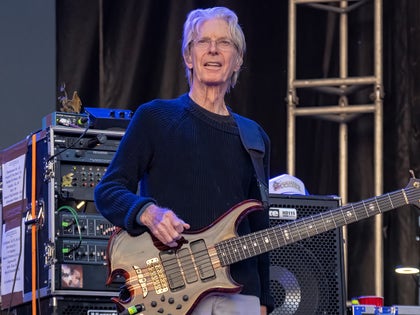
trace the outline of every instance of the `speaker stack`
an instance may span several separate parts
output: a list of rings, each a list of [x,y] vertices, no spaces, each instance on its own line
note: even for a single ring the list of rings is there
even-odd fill
[[[345,314],[346,304],[345,284],[344,279],[343,254],[344,248],[341,228],[337,228],[285,246],[270,253],[270,289],[275,301],[275,308],[270,315],[340,315]],[[340,201],[339,197],[329,196],[272,195],[270,197],[270,226],[274,226],[313,215],[339,207]]]

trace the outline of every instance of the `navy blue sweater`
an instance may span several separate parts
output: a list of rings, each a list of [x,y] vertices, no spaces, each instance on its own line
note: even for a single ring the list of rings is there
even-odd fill
[[[149,202],[153,202],[162,207],[170,208],[187,223],[191,225],[191,230],[197,230],[208,226],[230,208],[245,199],[261,199],[250,157],[241,142],[238,129],[232,116],[220,116],[207,111],[192,101],[186,93],[177,99],[169,100],[157,100],[141,105],[136,112],[105,175],[95,190],[95,202],[98,209],[110,222],[123,228],[133,235],[140,235],[147,228],[137,223],[136,217],[140,209]],[[259,297],[262,305],[272,306],[272,300],[269,294],[269,255],[265,254],[231,265],[232,278],[244,286],[242,293]],[[268,227],[268,211],[257,211],[244,218],[238,228],[238,234],[243,235]],[[265,132],[259,128],[266,145],[266,152],[269,152],[269,139]],[[268,169],[268,155],[264,165]]]

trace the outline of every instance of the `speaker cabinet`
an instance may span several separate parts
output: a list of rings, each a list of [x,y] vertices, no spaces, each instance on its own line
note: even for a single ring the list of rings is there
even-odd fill
[[[270,289],[275,301],[275,308],[270,315],[340,315],[345,314],[346,304],[346,297],[344,281],[343,253],[344,247],[341,227],[337,228],[285,246],[270,252]],[[309,196],[287,195],[270,195],[270,227],[307,217],[336,208],[340,207],[340,198],[333,196]]]

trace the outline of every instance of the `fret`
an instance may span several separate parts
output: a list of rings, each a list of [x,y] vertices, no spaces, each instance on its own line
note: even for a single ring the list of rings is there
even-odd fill
[[[337,227],[336,221],[333,214],[333,210],[334,211],[336,210],[332,209],[328,211],[329,214],[331,218],[334,225],[334,228],[338,228]]]
[[[351,206],[351,208],[355,218],[355,221],[358,221],[357,210],[356,212],[353,206]]]
[[[271,233],[274,237],[276,241],[276,245],[280,247],[283,243],[284,245],[284,239],[282,243],[280,243],[279,238],[278,239],[279,233],[278,235],[272,227],[271,232],[273,233]],[[271,238],[269,236],[267,232],[267,236],[266,234],[263,239],[264,239],[264,245],[266,246],[268,242],[271,242]],[[272,248],[274,248],[273,246]]]
[[[332,217],[334,222],[334,226],[337,227],[341,226],[345,223],[343,223],[344,219],[343,212],[343,208],[339,208],[338,210],[332,210]]]
[[[239,254],[241,258],[248,257],[249,255],[249,243],[246,241],[239,247],[242,249],[242,255],[240,252]],[[250,237],[249,236],[245,236],[244,239],[245,240],[246,240]]]
[[[306,228],[308,231],[308,235],[310,236],[314,235],[313,233],[314,229],[313,231],[314,226],[312,221],[312,223],[308,222],[308,224],[306,224]],[[311,221],[312,217],[313,216],[309,216],[307,221]]]
[[[285,240],[284,244],[288,244],[292,242],[293,242],[293,238],[292,238],[288,229],[285,228],[281,230],[280,231],[282,235],[284,240]],[[289,224],[286,224],[286,226],[289,226]]]
[[[343,226],[344,224],[346,225],[352,222],[351,220],[352,218],[352,211],[351,211],[353,208],[349,205],[345,205],[347,206],[342,207],[343,223],[344,221]],[[348,210],[349,208],[350,210]]]
[[[362,209],[357,209],[353,207],[348,207],[352,210],[348,210],[352,212],[351,219],[352,219],[351,223],[356,222],[364,218],[364,210]]]
[[[243,240],[242,238],[242,242],[239,242],[239,240],[235,240],[235,260],[237,260],[237,258],[242,258],[244,253],[243,246],[241,243],[244,241]]]
[[[377,198],[378,203],[378,207],[381,209],[385,209],[385,210],[389,208],[393,209],[393,204],[391,200],[390,201],[389,196],[388,194],[380,198]]]
[[[307,236],[310,237],[311,235],[309,229],[309,225],[308,227],[307,220],[309,218],[304,218],[302,223],[303,223]]]
[[[404,190],[401,190],[402,193],[406,204],[409,204],[409,202],[406,194]]]
[[[236,248],[232,248],[232,244],[231,246],[232,241],[230,239],[227,243],[228,247],[226,248],[226,252],[229,254],[228,257],[229,260],[227,261],[234,261],[233,257],[234,258],[233,254],[232,249],[236,251]]]
[[[320,217],[322,222],[324,226],[324,231],[327,231],[328,230],[325,220],[323,218],[323,213],[320,213]]]
[[[215,245],[215,246],[217,253],[218,251],[219,260],[220,260],[222,265],[227,265],[226,257],[226,253],[224,244],[226,244],[223,242],[221,242]]]
[[[358,214],[357,217],[358,218],[357,221],[363,218],[368,218],[370,216],[368,211],[364,204],[362,204],[359,202],[359,207],[355,208],[354,206],[353,208],[355,212],[356,213]],[[361,204],[361,207],[360,205]]]
[[[258,245],[257,238],[255,237],[251,237],[251,235],[248,235],[248,255],[251,256],[255,256],[257,254],[256,249],[256,248]]]
[[[364,202],[359,202],[357,203],[358,207],[358,210],[355,210],[359,213],[359,217],[362,217],[367,218],[371,216],[369,209]]]
[[[381,209],[381,208],[378,202],[378,198],[374,198],[374,200],[376,204],[376,206],[380,214],[382,212]]]
[[[247,247],[246,243],[244,244],[239,243],[237,245],[238,251],[236,252],[237,254],[240,258],[247,257],[245,254],[246,254]],[[247,236],[246,237],[245,235],[242,239],[242,243],[243,243],[244,239],[245,241]]]
[[[298,240],[300,240],[304,238],[304,236],[303,238],[300,232],[299,226],[297,225],[297,221],[293,221],[292,223],[294,227],[293,227],[291,231],[292,231],[291,235],[292,237],[292,241],[294,241],[293,234],[294,230],[295,231],[297,232],[297,236],[295,232],[296,238]],[[305,221],[301,222],[304,223],[304,222]]]
[[[371,211],[372,211],[374,215],[379,214],[381,213],[381,209],[380,209],[375,205],[377,205],[376,200],[378,198],[371,198],[373,199],[369,199],[369,201],[373,201],[369,203],[369,209],[371,209]]]
[[[287,240],[286,244],[289,244],[295,242],[295,240],[293,236],[293,230],[294,232],[293,225],[294,225],[297,223],[295,222],[290,223],[286,225],[290,228],[284,230],[285,235],[287,236],[286,240]],[[296,241],[300,240],[302,238],[297,238]]]
[[[317,229],[317,233],[319,230],[319,233],[325,232],[329,230],[326,227],[324,220],[322,216],[322,213],[320,213],[315,216],[314,215],[314,220],[316,220]]]
[[[275,237],[277,245],[276,247],[272,245],[271,238],[270,238],[268,233],[263,233],[266,235],[263,235],[263,242],[265,251],[267,251],[268,247],[267,248],[268,243],[270,245],[269,250],[280,247],[280,242],[279,242],[277,233],[273,232],[274,231],[274,229],[270,229],[272,232],[271,234]]]
[[[229,260],[228,249],[227,251],[226,243],[224,242],[222,243],[220,243],[219,246],[221,249],[221,250],[223,261],[225,265],[228,264]]]
[[[235,262],[239,257],[240,259],[241,255],[240,251],[242,250],[241,245],[235,238],[235,241],[234,242],[230,242],[234,244],[233,247],[233,254]]]
[[[352,217],[352,221],[350,222],[355,222],[360,220],[362,218],[366,217],[365,210],[366,212],[366,208],[362,205],[361,207],[360,204],[360,203],[356,204],[350,204],[349,206],[351,209],[354,215],[354,217]]]
[[[347,224],[346,217],[343,211],[345,207],[341,207],[340,210],[342,217],[341,215],[342,220],[343,218],[344,224],[340,224],[340,226],[345,225]]]
[[[394,207],[390,194],[386,194],[388,198],[391,205],[391,208],[395,208]]]
[[[319,219],[319,215],[316,216],[312,216],[312,218],[311,216],[312,221],[314,224],[315,231],[316,235],[320,233],[318,229],[319,227],[321,230],[321,232],[325,232],[323,231],[322,230],[322,226],[320,224]],[[315,221],[315,217],[318,219],[316,220]]]
[[[266,231],[260,231],[259,233],[258,231],[258,236],[257,247],[254,249],[258,249],[259,254],[260,253],[270,250],[270,249],[267,248],[265,241],[266,237],[265,235],[267,234]],[[269,241],[269,242],[272,247],[271,241]],[[273,236],[275,236],[274,234]]]
[[[366,217],[365,215],[366,218],[370,216],[370,215],[366,207],[363,205],[364,212],[366,213]]]
[[[310,229],[308,234],[310,234],[310,236],[316,235],[319,234],[318,231],[316,224],[314,220],[314,216],[310,216],[309,218],[308,216],[308,221],[312,221],[313,222],[309,225],[306,226],[310,228],[308,229]]]
[[[365,202],[363,201],[361,202],[366,212],[368,217],[370,217],[370,212],[367,210],[369,210],[366,206]]]
[[[306,223],[307,219],[308,218],[304,218],[302,223],[303,227],[304,229],[305,227],[306,234],[307,236],[305,237],[309,237],[312,235],[309,233],[308,224]],[[299,238],[302,239],[302,238],[303,237]]]
[[[332,211],[329,211],[321,213],[321,217],[323,218],[323,222],[325,227],[325,231],[327,231],[331,229],[336,228],[336,224],[331,212]],[[328,217],[326,218],[328,219],[324,219],[324,216]]]
[[[261,241],[262,240],[258,240],[258,237],[255,237],[253,241],[252,239],[251,245],[252,244],[251,248],[252,248],[254,255],[256,255],[262,252],[261,249],[260,245]]]
[[[345,210],[346,224],[349,224],[355,222],[356,220],[357,214],[356,216],[357,210],[355,208],[350,205],[346,205]]]

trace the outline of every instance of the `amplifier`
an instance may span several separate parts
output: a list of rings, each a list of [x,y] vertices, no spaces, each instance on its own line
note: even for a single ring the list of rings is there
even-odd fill
[[[119,130],[125,130],[127,127],[132,117],[133,113],[131,110],[102,108],[85,107],[85,111],[89,116],[90,123],[92,128],[98,129]]]
[[[87,130],[65,127],[60,126],[50,127],[48,132],[49,152],[50,156],[56,156],[62,160],[71,161],[75,161],[87,163],[109,163],[118,147],[121,139],[124,134],[122,131],[112,131],[91,129]]]
[[[63,199],[82,200],[93,201],[93,195],[96,184],[100,181],[119,146],[120,141],[124,133],[123,132],[100,130],[88,130],[86,133],[79,129],[59,127],[54,127],[49,129],[47,140],[49,148],[49,155],[55,157],[54,161],[54,165],[48,165],[50,170],[47,174],[47,179],[53,181],[57,195]]]
[[[106,262],[106,250],[109,238],[116,228],[98,212],[93,201],[93,192],[96,185],[101,179],[118,146],[123,133],[115,131],[85,130],[78,128],[51,126],[37,134],[36,143],[24,143],[27,147],[22,164],[25,164],[25,200],[12,207],[10,211],[21,217],[7,223],[16,225],[12,231],[17,235],[12,244],[16,244],[15,259],[21,263],[20,268],[8,263],[7,281],[11,284],[6,294],[2,295],[3,307],[16,306],[27,303],[33,299],[34,294],[48,305],[56,301],[77,303],[77,299],[66,298],[60,299],[59,297],[73,296],[91,298],[100,297],[105,298],[115,296],[125,279],[118,280],[110,286],[105,285],[108,269]],[[105,135],[107,139],[97,142],[98,135]],[[33,279],[36,279],[36,294],[33,290]],[[36,218],[30,215],[35,206]],[[17,211],[18,206],[25,209]],[[47,312],[44,314],[62,314]],[[36,234],[32,232],[36,226]],[[34,198],[32,188],[35,188]],[[12,242],[10,235],[8,243]],[[83,314],[77,311],[73,314]],[[103,313],[89,313],[97,315]]]
[[[345,313],[346,301],[343,255],[344,247],[341,229],[335,229],[299,241],[285,246],[277,250],[270,252],[270,289],[275,301],[275,308],[271,315],[316,315],[320,314],[341,315]],[[269,200],[270,206],[270,226],[274,226],[292,222],[296,219],[300,219],[339,207],[340,199],[334,196],[317,196],[283,195],[270,194]]]
[[[54,112],[49,114],[42,119],[42,129],[44,130],[51,126],[62,126],[80,128],[87,128],[89,125],[89,119],[87,114],[72,113],[62,112]]]
[[[41,299],[39,305],[40,314],[51,315],[118,315],[115,304],[108,299],[76,296],[53,296],[55,297]],[[31,305],[30,303],[21,305],[13,309],[11,314],[22,315],[29,315],[33,314]]]

